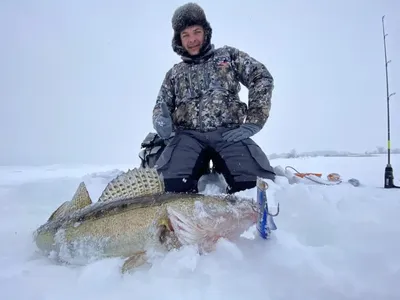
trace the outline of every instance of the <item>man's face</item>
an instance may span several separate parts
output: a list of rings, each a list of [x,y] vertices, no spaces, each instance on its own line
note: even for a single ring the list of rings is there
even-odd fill
[[[185,49],[190,55],[195,55],[199,54],[200,50],[201,47],[204,41],[204,31],[202,27],[202,26],[195,25],[193,26],[187,27],[186,29],[181,32],[180,36],[182,44],[182,45]]]

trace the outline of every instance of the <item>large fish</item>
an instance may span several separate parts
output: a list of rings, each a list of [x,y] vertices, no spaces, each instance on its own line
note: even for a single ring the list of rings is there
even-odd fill
[[[164,193],[164,186],[162,178],[155,169],[145,168],[135,168],[119,175],[108,184],[97,202],[92,203],[84,182],[80,184],[71,201],[65,202],[53,212],[47,222],[36,230],[34,235],[36,244],[40,250],[56,259],[73,264],[84,264],[93,260],[108,257],[119,257],[127,258],[122,268],[123,272],[147,262],[149,258],[149,251],[168,251],[179,248],[185,245],[196,245],[201,253],[212,251],[218,239],[222,237],[230,240],[238,238],[242,233],[256,223],[258,214],[257,205],[252,199],[238,197],[231,195],[213,195]]]

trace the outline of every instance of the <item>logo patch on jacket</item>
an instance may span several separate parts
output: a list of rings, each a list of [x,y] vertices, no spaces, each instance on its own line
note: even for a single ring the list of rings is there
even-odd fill
[[[217,64],[218,68],[222,70],[222,71],[226,71],[229,66],[230,66],[230,62],[228,58],[224,57],[222,57],[218,59]]]

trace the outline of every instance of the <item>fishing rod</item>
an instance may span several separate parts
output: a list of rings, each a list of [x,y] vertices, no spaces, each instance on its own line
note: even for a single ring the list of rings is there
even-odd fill
[[[388,159],[387,164],[385,168],[384,179],[384,188],[400,188],[400,186],[395,186],[394,181],[393,168],[391,164],[391,151],[390,128],[390,98],[396,94],[389,92],[388,69],[388,64],[392,61],[387,59],[386,40],[387,35],[388,35],[385,31],[385,26],[384,22],[385,14],[382,18],[383,38],[384,49],[385,63],[386,87],[386,91],[387,113],[387,154]]]

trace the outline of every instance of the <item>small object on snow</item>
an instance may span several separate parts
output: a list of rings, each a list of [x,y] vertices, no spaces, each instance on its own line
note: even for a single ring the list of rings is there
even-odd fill
[[[301,178],[303,178],[307,176],[313,175],[314,176],[321,177],[322,175],[322,173],[295,173],[295,176],[297,176]]]
[[[358,179],[352,178],[348,180],[349,183],[356,187],[360,186],[360,181]]]
[[[335,182],[331,181],[328,177],[328,180],[321,179],[322,175],[321,173],[304,173],[300,172],[293,167],[291,166],[286,166],[285,170],[292,169],[295,173],[294,172],[295,177],[307,179],[315,183],[325,185],[334,185],[339,184],[342,182],[340,180]],[[330,175],[333,174],[337,174],[335,173],[331,173]]]
[[[286,166],[285,170],[287,173],[289,168],[295,172],[293,176],[293,178],[297,177],[298,178],[302,178],[307,179],[315,183],[323,185],[337,185],[343,183],[343,181],[339,173],[331,173],[327,175],[327,179],[326,180],[322,178],[322,173],[309,173],[311,172],[306,173],[300,172],[293,167],[291,166]],[[354,178],[351,178],[347,180],[347,182],[356,187],[360,186],[360,182],[359,180]],[[289,179],[289,183],[293,183],[291,182],[290,181],[291,177],[285,176]]]
[[[269,213],[268,203],[266,193],[268,186],[266,182],[259,178],[257,178],[257,200],[259,212],[257,222],[257,229],[261,238],[265,239],[269,238],[272,230],[276,230],[277,228],[273,218],[279,214],[279,203],[278,205],[278,209],[277,213],[273,215]]]
[[[331,173],[327,175],[328,182],[329,181],[333,182],[337,182],[341,181],[341,178],[339,174],[337,173]]]

